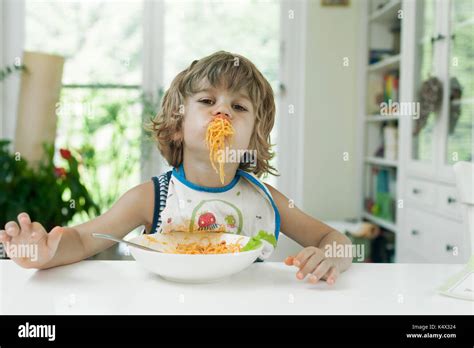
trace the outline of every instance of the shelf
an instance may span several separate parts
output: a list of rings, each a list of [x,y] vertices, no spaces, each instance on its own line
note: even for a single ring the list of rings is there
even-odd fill
[[[367,68],[368,72],[384,72],[392,70],[398,67],[399,67],[400,61],[400,54],[399,54],[383,59],[382,60],[378,62],[373,64],[369,64]]]
[[[401,0],[392,0],[381,8],[373,12],[369,17],[369,21],[373,23],[391,23],[398,19],[397,16],[398,12],[401,8]]]
[[[398,161],[394,160],[388,160],[383,158],[373,157],[366,157],[365,160],[366,163],[371,164],[383,166],[392,167],[397,167],[398,165]]]
[[[367,122],[374,122],[393,121],[397,121],[399,120],[399,116],[397,115],[386,116],[380,115],[370,115],[365,118],[366,123]]]
[[[396,234],[397,232],[397,228],[395,224],[395,223],[382,219],[371,214],[366,212],[363,212],[363,217],[368,220],[375,224],[380,226]]]

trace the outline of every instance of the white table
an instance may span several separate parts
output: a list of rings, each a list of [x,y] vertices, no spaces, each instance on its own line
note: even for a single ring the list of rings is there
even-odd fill
[[[183,284],[169,282],[143,269],[134,261],[84,261],[70,265],[42,271],[23,269],[8,260],[0,260],[0,314],[300,314],[474,314],[474,303],[437,294],[435,289],[454,273],[462,269],[464,265],[418,264],[353,264],[349,270],[342,274],[334,286],[330,286],[323,281],[314,285],[306,281],[300,281],[295,278],[295,268],[277,262],[256,263],[242,272],[217,283],[205,284]]]

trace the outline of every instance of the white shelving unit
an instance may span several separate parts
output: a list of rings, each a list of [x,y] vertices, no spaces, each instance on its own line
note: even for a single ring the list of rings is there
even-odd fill
[[[375,157],[366,157],[365,160],[365,162],[369,164],[381,166],[386,167],[398,167],[398,161],[381,158]]]
[[[395,241],[399,230],[398,215],[394,208],[394,220],[385,219],[366,208],[366,200],[371,195],[375,202],[373,188],[371,175],[374,168],[386,169],[392,173],[392,177],[397,178],[393,192],[393,205],[395,205],[399,189],[398,174],[400,166],[398,158],[387,158],[375,155],[376,150],[383,144],[382,127],[388,124],[398,127],[399,116],[395,114],[383,114],[379,108],[374,108],[376,95],[383,91],[383,76],[390,72],[399,71],[403,60],[403,53],[395,43],[395,37],[390,31],[400,23],[403,32],[403,25],[398,18],[403,2],[399,0],[390,1],[365,1],[362,7],[361,22],[362,32],[366,34],[362,39],[361,57],[359,98],[362,102],[359,112],[359,130],[362,140],[359,149],[360,159],[359,172],[361,185],[360,196],[360,215],[364,219],[395,235]],[[392,50],[387,56],[374,63],[369,64],[369,53],[370,49]],[[396,141],[400,143],[399,134]]]
[[[383,24],[392,19],[397,15],[397,13],[401,6],[401,1],[399,0],[391,0],[382,7],[372,12],[369,16],[369,21],[372,23],[381,23]],[[384,2],[379,2],[382,3]]]
[[[474,48],[474,7],[471,0],[415,1],[404,0],[406,17],[407,33],[404,40],[402,99],[408,101],[418,100],[418,92],[422,82],[429,77],[436,77],[442,85],[443,91],[441,107],[436,112],[429,115],[427,124],[418,134],[414,133],[415,121],[408,117],[403,117],[401,121],[401,138],[403,142],[402,159],[405,165],[400,174],[401,195],[405,204],[399,215],[399,228],[402,232],[397,242],[398,262],[459,263],[466,263],[471,253],[466,218],[458,201],[458,195],[452,166],[451,155],[459,155],[458,160],[472,161],[473,147],[472,129],[474,120],[470,98],[474,95],[471,71],[467,69],[472,59],[469,55]],[[455,138],[450,134],[449,127],[451,115],[450,106],[451,90],[452,77],[458,79],[463,92],[459,102],[464,103],[459,121],[454,129]],[[470,27],[459,31],[459,17],[463,17],[462,22]],[[460,44],[467,44],[460,50]]]
[[[367,70],[370,72],[379,72],[381,73],[389,71],[399,67],[400,61],[400,55],[394,55],[396,56],[389,57],[384,59],[379,62],[372,64],[368,65]]]
[[[367,116],[365,120],[367,122],[381,122],[394,120],[398,120],[399,118],[399,116],[393,115],[389,116],[375,115],[369,115],[371,116]]]
[[[464,160],[472,160],[472,152],[466,152],[466,141],[461,147],[459,128],[464,133],[469,126],[469,111],[473,109],[474,95],[470,82],[467,66],[469,58],[453,48],[455,43],[474,42],[474,15],[468,16],[468,0],[448,0],[440,1],[418,0],[374,0],[363,2],[361,18],[362,37],[360,63],[359,96],[361,103],[358,121],[359,146],[360,206],[360,217],[395,235],[395,262],[465,263],[472,251],[468,250],[469,240],[465,218],[457,201],[457,194],[450,156],[455,151],[463,151]],[[381,93],[375,86],[383,75],[398,69],[399,85],[398,101],[403,104],[418,102],[418,92],[421,82],[434,75],[443,83],[443,104],[430,121],[429,126],[424,126],[422,136],[414,132],[416,121],[413,115],[383,114],[374,107],[376,95]],[[373,168],[388,169],[394,178],[390,189],[395,207],[393,221],[382,218],[377,210],[371,212],[367,208],[366,199],[374,192],[373,177]],[[382,127],[387,124],[397,127],[398,156],[394,159],[381,157],[376,151],[383,142]],[[450,105],[461,105],[463,112],[455,139],[448,130],[450,122]],[[460,99],[450,104],[450,85],[452,77],[456,77],[462,85],[464,93]],[[398,48],[376,63],[369,65],[369,50],[374,49],[389,49],[393,46]],[[391,29],[398,19],[401,31],[399,46],[392,43]],[[454,58],[461,60],[459,67],[452,63]],[[461,12],[463,18],[456,22],[456,18]],[[474,124],[474,118],[471,111],[471,123]],[[471,148],[474,139],[471,134]],[[462,135],[468,141],[469,136]]]
[[[366,219],[375,224],[390,231],[394,233],[396,233],[397,229],[396,225],[393,223],[388,222],[373,215],[366,212],[364,212],[362,216]]]

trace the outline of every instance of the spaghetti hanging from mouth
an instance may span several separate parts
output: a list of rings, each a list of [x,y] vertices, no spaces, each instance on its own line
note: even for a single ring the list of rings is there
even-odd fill
[[[225,148],[226,144],[226,140],[230,140],[234,133],[234,129],[231,123],[228,118],[222,115],[219,115],[210,123],[207,129],[206,136],[206,144],[210,151],[209,157],[212,165],[214,169],[219,175],[221,183],[223,184],[225,179],[224,166],[225,161],[223,155]],[[216,164],[220,165],[218,170]]]

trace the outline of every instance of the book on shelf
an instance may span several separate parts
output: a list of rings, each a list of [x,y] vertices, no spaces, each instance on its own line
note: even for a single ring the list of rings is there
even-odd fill
[[[367,94],[368,109],[368,114],[386,116],[396,116],[399,112],[399,71],[396,69],[387,72],[382,75],[378,75],[369,77],[367,88],[368,96]]]
[[[372,65],[377,63],[385,59],[395,55],[395,54],[394,50],[388,49],[371,49],[369,52],[369,65]]]
[[[370,172],[370,191],[365,202],[365,208],[368,213],[385,221],[393,223],[395,220],[395,203],[396,179],[396,175],[394,171],[389,169],[373,167]]]

